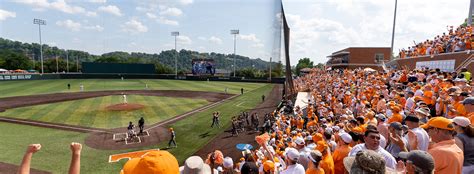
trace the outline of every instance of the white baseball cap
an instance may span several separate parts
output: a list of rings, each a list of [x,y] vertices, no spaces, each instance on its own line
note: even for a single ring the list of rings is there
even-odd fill
[[[347,133],[340,133],[339,135],[344,142],[347,143],[351,143],[353,141],[351,135]]]
[[[293,148],[286,148],[285,151],[284,156],[285,154],[285,157],[291,160],[296,161],[297,161],[300,155],[298,151],[299,150],[297,150]]]
[[[232,158],[228,157],[225,157],[223,163],[224,168],[233,168],[233,162]]]
[[[302,137],[298,137],[295,139],[295,143],[298,145],[305,145],[305,142],[303,138]]]
[[[469,119],[465,117],[459,116],[452,119],[452,121],[457,125],[458,125],[462,127],[466,127],[470,125],[471,124]]]

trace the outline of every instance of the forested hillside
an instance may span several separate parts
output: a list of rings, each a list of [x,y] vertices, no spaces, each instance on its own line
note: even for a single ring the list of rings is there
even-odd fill
[[[66,71],[66,57],[68,57],[69,65],[69,71],[72,72],[80,71],[80,66],[81,62],[125,63],[150,63],[155,64],[158,74],[170,74],[174,73],[174,66],[176,50],[166,50],[159,53],[152,54],[136,52],[131,53],[118,51],[107,53],[100,55],[94,55],[84,51],[76,50],[67,50],[56,47],[43,44],[43,53],[45,73],[52,72],[56,72],[56,59],[58,60],[59,68],[59,72]],[[40,70],[40,45],[36,43],[26,43],[0,38],[0,68],[11,69]],[[214,59],[217,69],[226,70],[232,70],[233,60],[234,54],[208,53],[202,53],[195,51],[181,49],[178,55],[178,71],[181,73],[187,73],[191,71],[191,60],[197,58],[210,59]],[[244,76],[264,77],[268,76],[269,62],[259,59],[261,58],[252,59],[248,57],[237,55],[236,62],[237,74]],[[272,76],[282,76],[282,71],[281,65],[277,62],[272,62]],[[77,68],[76,64],[80,65]]]

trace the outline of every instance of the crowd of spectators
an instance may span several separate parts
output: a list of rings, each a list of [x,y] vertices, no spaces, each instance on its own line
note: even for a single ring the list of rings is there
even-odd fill
[[[196,173],[229,174],[237,173],[248,174],[326,174],[361,173],[380,174],[384,173],[463,174],[474,173],[474,101],[471,77],[470,73],[466,70],[459,74],[426,69],[420,70],[394,70],[387,72],[368,72],[361,70],[329,70],[313,69],[311,72],[294,80],[295,88],[301,92],[308,92],[311,97],[305,101],[306,106],[294,106],[292,101],[287,101],[265,117],[259,125],[270,123],[271,129],[262,129],[262,134],[255,137],[258,148],[242,150],[242,158],[234,159],[227,157],[221,151],[216,150],[208,155],[206,160],[196,156],[188,157],[181,168],[173,155],[164,150],[146,154],[141,158],[135,158],[128,161],[121,172],[125,174],[134,173],[179,173],[192,174]]]
[[[427,39],[428,40],[418,43],[414,41],[414,45],[405,49],[399,50],[399,57],[402,58],[418,57],[425,56],[436,55],[444,53],[458,52],[467,50],[471,50],[473,47],[474,37],[474,33],[472,33],[472,27],[465,25],[461,25],[456,28],[452,26],[447,26],[447,34],[445,31],[442,35],[438,35],[431,40]]]

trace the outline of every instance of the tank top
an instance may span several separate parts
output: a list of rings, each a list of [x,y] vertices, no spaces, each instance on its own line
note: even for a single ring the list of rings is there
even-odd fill
[[[464,159],[463,166],[467,166],[474,165],[474,137],[469,137],[465,134],[463,133],[455,135],[462,141],[464,148]]]

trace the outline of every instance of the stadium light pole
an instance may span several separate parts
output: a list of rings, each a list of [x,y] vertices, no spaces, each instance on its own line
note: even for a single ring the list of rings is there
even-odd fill
[[[468,18],[467,24],[468,26],[472,26],[472,18],[473,12],[474,0],[470,0],[470,4]]]
[[[59,73],[59,69],[58,56],[55,55],[56,63],[56,73]]]
[[[66,72],[69,73],[69,66],[68,57],[69,53],[68,55],[68,50],[66,50],[66,62],[67,66],[66,70],[67,68]]]
[[[43,57],[42,46],[41,31],[41,25],[46,25],[46,21],[41,19],[34,19],[33,23],[38,25],[39,29],[39,34],[40,46],[40,50],[41,66],[41,74],[45,73],[44,72],[43,63]]]
[[[394,58],[393,54],[394,40],[395,29],[396,21],[397,4],[397,0],[395,0],[394,18],[393,21],[392,36],[391,43],[390,56],[390,60],[393,60]]]
[[[235,77],[236,73],[236,69],[235,71],[236,67],[236,35],[239,34],[239,30],[237,29],[233,30],[230,31],[233,36],[234,34],[234,52],[233,67],[233,77]]]
[[[270,57],[270,61],[269,70],[269,78],[271,82],[272,74],[272,57]]]
[[[177,36],[179,36],[179,32],[175,31],[176,32],[171,32],[171,35],[175,37],[175,52],[176,50],[175,57],[175,79],[179,78],[178,77],[177,68],[178,50],[177,52]]]

